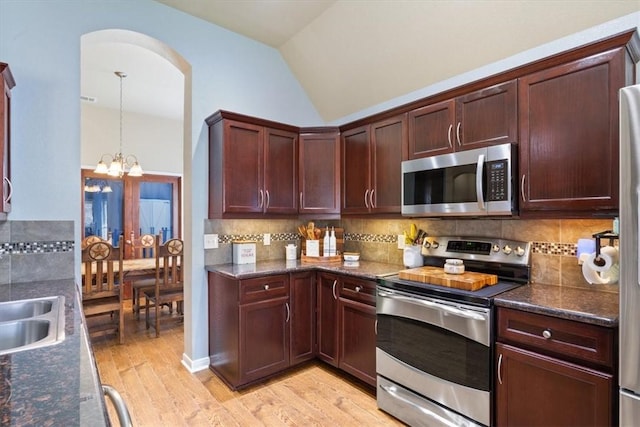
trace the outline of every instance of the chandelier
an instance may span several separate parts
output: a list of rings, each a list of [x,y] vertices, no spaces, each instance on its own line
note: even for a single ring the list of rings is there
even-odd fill
[[[102,174],[108,174],[109,176],[122,177],[126,172],[128,176],[135,177],[139,177],[143,175],[142,169],[135,155],[123,155],[123,140],[122,136],[123,122],[123,93],[122,89],[123,85],[123,78],[127,77],[126,73],[119,71],[115,71],[115,73],[120,79],[120,144],[119,149],[121,150],[113,155],[109,154],[103,154],[94,171],[95,173]],[[110,164],[108,168],[105,159],[109,159]]]

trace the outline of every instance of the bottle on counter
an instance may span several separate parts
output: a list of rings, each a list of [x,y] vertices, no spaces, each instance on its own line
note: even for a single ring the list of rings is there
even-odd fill
[[[337,245],[334,226],[333,228],[332,226],[331,234],[329,240],[329,256],[333,256],[337,255]]]
[[[327,225],[323,243],[323,256],[328,257],[326,256],[330,256],[330,238],[329,229]]]

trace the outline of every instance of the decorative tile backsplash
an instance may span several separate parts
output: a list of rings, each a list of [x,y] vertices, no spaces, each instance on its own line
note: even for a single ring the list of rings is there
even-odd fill
[[[7,221],[0,223],[0,286],[8,283],[31,282],[74,278],[74,221]]]

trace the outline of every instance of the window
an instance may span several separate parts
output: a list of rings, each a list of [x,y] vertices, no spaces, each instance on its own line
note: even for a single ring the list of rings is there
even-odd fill
[[[120,179],[94,173],[93,171],[82,169],[82,180],[83,238],[93,235],[106,239],[110,239],[115,246],[119,246],[119,235],[130,236],[132,232],[137,237],[142,234],[161,234],[163,241],[181,236],[181,177],[147,174],[141,177],[124,177]]]

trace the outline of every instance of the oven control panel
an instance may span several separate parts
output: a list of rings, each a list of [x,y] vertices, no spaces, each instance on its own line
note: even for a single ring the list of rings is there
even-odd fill
[[[531,246],[530,242],[496,238],[482,237],[437,236],[425,237],[421,251],[423,256],[433,256],[443,258],[455,258],[490,262],[495,263],[503,263],[523,265],[530,265],[530,258]]]

